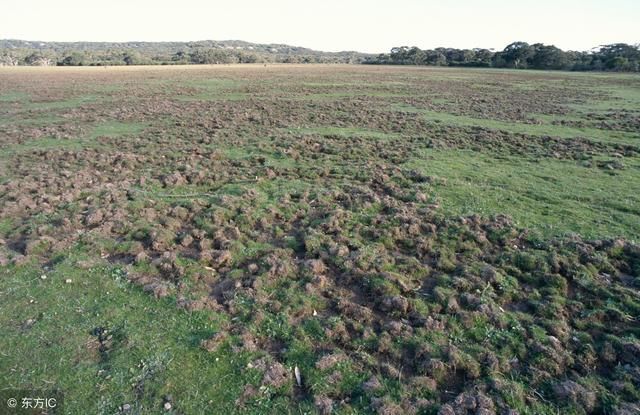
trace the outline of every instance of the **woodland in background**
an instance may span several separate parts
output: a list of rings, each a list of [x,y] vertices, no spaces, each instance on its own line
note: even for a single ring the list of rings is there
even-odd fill
[[[389,53],[377,55],[354,52],[323,52],[305,48],[278,44],[258,44],[240,41],[160,42],[133,42],[119,43],[97,42],[32,42],[16,40],[0,40],[0,66],[28,65],[35,66],[80,66],[198,64],[269,63],[326,63],[451,66],[456,67],[484,67],[552,70],[640,72],[640,46],[620,43],[601,46],[585,52],[564,51],[552,45],[535,44],[531,45],[525,42],[514,42],[498,52],[482,48],[470,49],[440,48],[429,50],[405,46],[393,48]]]
[[[528,69],[585,71],[605,71],[636,72],[640,71],[640,50],[638,45],[631,45],[620,43],[605,45],[588,52],[564,51],[552,45],[544,45],[539,43],[531,45],[525,42],[514,42],[500,52],[496,52],[486,49],[465,49],[439,48],[432,50],[423,50],[416,47],[394,47],[389,54],[381,54],[374,58],[366,59],[365,63],[374,64],[451,66],[462,67],[486,67]]]
[[[322,52],[300,47],[278,44],[259,44],[240,41],[159,42],[127,42],[123,43],[105,42],[44,42],[13,40],[0,40],[0,66],[16,66],[20,65],[43,66],[89,66],[203,64],[266,63],[358,63],[375,56],[356,52]]]

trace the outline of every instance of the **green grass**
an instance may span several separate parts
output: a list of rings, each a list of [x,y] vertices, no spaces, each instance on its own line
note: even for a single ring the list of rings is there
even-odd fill
[[[277,150],[271,151],[267,151],[249,147],[250,148],[228,148],[224,149],[224,156],[231,160],[254,160],[257,156],[264,158],[264,167],[275,167],[288,168],[295,167],[298,163],[294,159],[283,153]]]
[[[605,98],[593,99],[583,103],[570,105],[571,109],[587,112],[598,112],[612,110],[625,110],[634,109],[637,111],[640,107],[640,89],[631,87],[624,87],[617,85],[608,85],[593,88],[593,91],[605,95]]]
[[[187,86],[210,90],[214,90],[231,89],[242,85],[242,81],[236,79],[224,78],[205,78],[201,79],[196,79],[185,81],[180,82],[179,85],[183,86]]]
[[[238,80],[223,78],[209,78],[205,79],[198,79],[181,82],[173,86],[195,88],[200,92],[184,94],[183,92],[175,96],[177,100],[184,101],[241,101],[249,98],[251,94],[237,90],[244,83]]]
[[[323,126],[321,127],[310,127],[294,129],[286,129],[284,130],[292,133],[311,134],[315,134],[325,136],[331,135],[332,136],[337,136],[346,139],[354,137],[361,137],[379,140],[387,140],[398,137],[398,135],[364,128],[344,127]]]
[[[21,144],[12,144],[6,145],[0,154],[0,158],[4,158],[14,154],[37,150],[51,150],[55,149],[78,150],[91,147],[104,146],[94,140],[98,137],[117,137],[129,134],[135,134],[140,132],[148,125],[141,123],[132,123],[106,122],[97,125],[93,130],[88,137],[82,137],[70,139],[62,139],[47,137],[29,140]]]
[[[60,388],[65,395],[66,414],[116,413],[121,405],[129,403],[138,414],[160,413],[165,395],[177,397],[173,407],[183,413],[201,413],[206,402],[207,410],[216,413],[237,413],[234,403],[245,384],[256,382],[255,375],[246,369],[248,355],[226,349],[213,353],[200,348],[199,342],[220,330],[220,319],[209,312],[188,312],[178,309],[171,298],[158,301],[128,282],[122,269],[102,263],[85,270],[78,268],[76,262],[89,259],[80,247],[58,258],[59,262],[52,271],[44,271],[36,264],[0,269],[0,326],[4,327],[0,340],[0,378],[4,388],[19,388],[29,384],[35,388]],[[96,337],[93,333],[97,327],[107,328],[114,338],[111,348],[103,355],[93,347]],[[265,410],[277,410],[278,399],[265,403]],[[26,329],[23,324],[30,319],[36,320],[32,327]],[[134,385],[143,383],[143,390],[137,393]]]
[[[510,133],[557,137],[570,139],[571,138],[581,137],[596,141],[615,143],[638,145],[640,138],[638,134],[614,131],[585,127],[584,128],[547,124],[531,124],[503,121],[486,118],[476,118],[468,116],[451,114],[447,113],[424,110],[409,106],[403,105],[399,105],[395,107],[401,111],[418,113],[423,115],[426,120],[443,124],[470,127],[481,127],[489,129],[505,131]],[[539,117],[541,121],[545,119]]]
[[[101,99],[96,95],[84,95],[58,101],[42,101],[26,103],[23,108],[27,110],[44,111],[59,110],[79,107],[85,104],[96,103]]]
[[[181,101],[240,101],[248,99],[251,95],[247,93],[237,92],[208,92],[206,93],[202,93],[186,95],[180,95],[175,98]]]
[[[24,92],[19,91],[15,91],[13,92],[9,92],[1,94],[0,95],[0,103],[6,103],[21,102],[29,100],[30,96],[30,95]]]
[[[31,95],[25,93],[16,92],[0,95],[0,107],[6,107],[11,108],[12,112],[17,109],[19,112],[6,119],[0,119],[0,124],[33,125],[45,122],[61,121],[63,119],[52,114],[41,115],[41,113],[48,111],[54,111],[70,109],[80,107],[84,105],[106,100],[106,98],[98,95],[90,94],[84,94],[61,100],[41,100]]]
[[[2,235],[8,233],[15,225],[15,220],[12,218],[6,217],[8,218],[4,218],[0,219],[0,235]]]
[[[121,122],[113,121],[111,122],[104,122],[97,125],[91,133],[90,137],[93,139],[101,136],[110,137],[116,137],[124,135],[141,133],[148,125],[144,123],[126,122],[127,123]]]
[[[384,98],[395,98],[404,97],[404,94],[386,92],[384,91],[367,91],[359,90],[355,91],[316,93],[297,94],[293,96],[295,99],[314,100],[318,100],[322,101],[327,100],[334,100],[342,98],[367,98],[371,97]]]
[[[39,115],[41,116],[25,117],[8,117],[0,120],[0,126],[4,125],[21,126],[41,127],[42,126],[64,122],[65,120],[64,118],[54,115],[44,114]]]
[[[48,137],[46,138],[40,138],[27,141],[22,144],[10,144],[5,147],[0,155],[0,159],[11,155],[17,153],[39,150],[66,149],[71,150],[80,150],[94,145],[91,141],[84,139],[60,139]]]
[[[428,174],[443,178],[447,183],[435,184],[433,190],[441,202],[443,209],[451,214],[467,215],[475,213],[486,215],[508,213],[522,226],[539,230],[548,236],[570,233],[578,233],[588,237],[619,236],[635,239],[640,235],[640,162],[636,159],[626,160],[627,168],[611,173],[594,167],[586,168],[573,161],[561,161],[549,159],[533,162],[514,157],[504,157],[498,158],[469,151],[452,150],[446,151],[426,151],[404,165],[408,168],[416,168]]]

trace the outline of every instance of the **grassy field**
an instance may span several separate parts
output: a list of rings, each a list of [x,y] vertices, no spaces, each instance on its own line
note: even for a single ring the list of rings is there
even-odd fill
[[[0,69],[0,389],[30,388],[59,389],[64,393],[64,414],[324,413],[441,414],[639,414],[640,408],[640,76],[629,75],[497,70],[305,65]]]

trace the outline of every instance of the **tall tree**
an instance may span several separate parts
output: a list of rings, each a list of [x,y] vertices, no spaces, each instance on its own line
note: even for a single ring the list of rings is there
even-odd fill
[[[516,68],[526,68],[528,64],[528,59],[532,57],[534,53],[534,49],[526,42],[514,42],[505,47],[502,53],[503,58],[509,67],[510,66]]]

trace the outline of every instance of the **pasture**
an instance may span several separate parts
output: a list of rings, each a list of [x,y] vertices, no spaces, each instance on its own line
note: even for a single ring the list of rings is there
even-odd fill
[[[323,413],[530,414],[636,413],[640,389],[640,76],[619,74],[341,65],[223,65],[213,66],[90,68],[0,68],[0,381],[5,388],[59,388],[64,394],[65,414]]]

